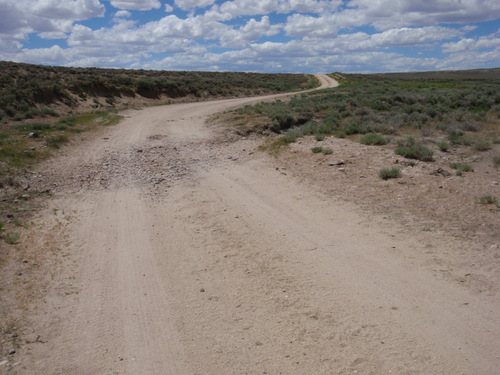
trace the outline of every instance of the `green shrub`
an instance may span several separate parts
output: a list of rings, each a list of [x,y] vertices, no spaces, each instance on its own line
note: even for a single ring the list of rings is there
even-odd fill
[[[474,170],[472,166],[468,164],[464,163],[451,163],[450,166],[452,168],[458,170],[456,171],[465,172],[473,172]]]
[[[296,135],[292,133],[289,133],[280,138],[284,144],[288,144],[293,143],[297,141],[297,137]]]
[[[458,145],[471,145],[472,141],[467,137],[466,137],[464,131],[459,131],[453,130],[449,132],[448,137],[449,141],[453,144]]]
[[[3,237],[6,243],[7,242],[9,244],[15,244],[19,241],[20,237],[20,234],[18,233],[5,233]]]
[[[388,169],[384,169],[380,170],[379,175],[379,177],[385,180],[402,177],[401,176],[401,172],[399,168],[395,167]]]
[[[437,145],[442,152],[447,152],[449,148],[449,144],[445,141],[439,141],[437,144]]]
[[[333,153],[333,150],[330,148],[326,148],[322,150],[322,153],[325,155],[329,155]]]
[[[294,125],[295,119],[292,113],[288,109],[280,107],[271,113],[270,117],[272,121],[272,125],[271,130],[278,133],[283,130],[288,129]]]
[[[314,153],[319,153],[323,152],[323,148],[319,146],[320,147],[314,147],[310,150]]]
[[[491,195],[484,195],[476,199],[477,202],[481,204],[492,204],[497,206],[498,208],[500,205],[500,203],[497,198]]]
[[[360,134],[364,134],[368,133],[373,132],[373,128],[369,125],[363,124],[359,122],[351,122],[343,126],[343,130],[346,135]]]
[[[41,113],[45,115],[57,117],[60,115],[54,110],[49,108],[42,108]]]
[[[323,141],[325,139],[325,135],[322,133],[316,133],[315,136],[314,135],[316,141]]]
[[[388,143],[389,143],[390,139],[382,136],[380,134],[376,133],[368,133],[361,137],[360,142],[361,144],[370,145],[384,145]]]
[[[319,125],[317,122],[313,121],[308,121],[299,127],[299,129],[302,135],[308,135],[319,134]]]
[[[474,149],[481,152],[490,150],[491,148],[492,147],[490,142],[486,141],[481,141],[474,145]]]
[[[339,119],[337,114],[335,113],[328,115],[321,123],[321,127],[325,133],[329,134],[333,134],[339,127]]]
[[[496,169],[499,169],[500,167],[500,155],[495,155],[497,156],[494,156],[493,160],[493,164]]]
[[[410,135],[405,141],[399,141],[398,146],[395,150],[395,153],[402,156],[406,158],[419,160],[424,161],[433,161],[433,151],[420,144]]]

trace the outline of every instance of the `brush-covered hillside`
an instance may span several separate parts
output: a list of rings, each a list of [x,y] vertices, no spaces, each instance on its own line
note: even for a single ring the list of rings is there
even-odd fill
[[[46,115],[65,114],[71,112],[100,109],[112,107],[122,108],[129,106],[187,100],[193,101],[228,97],[249,96],[300,90],[317,86],[318,82],[313,76],[300,74],[269,74],[222,72],[196,72],[79,68],[57,67],[8,62],[0,62],[0,122],[23,120]]]

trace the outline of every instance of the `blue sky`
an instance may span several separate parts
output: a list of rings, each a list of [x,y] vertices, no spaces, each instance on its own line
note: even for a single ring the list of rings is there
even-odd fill
[[[465,69],[500,67],[500,0],[221,0],[0,0],[0,60],[67,66],[176,70],[275,72],[309,73],[348,72],[384,72]]]

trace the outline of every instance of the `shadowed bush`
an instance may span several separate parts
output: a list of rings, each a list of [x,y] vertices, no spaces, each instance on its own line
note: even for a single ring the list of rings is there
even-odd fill
[[[433,152],[429,149],[422,145],[416,142],[413,136],[409,136],[406,140],[398,142],[398,146],[395,150],[395,153],[402,156],[406,158],[419,160],[424,161],[433,161]]]
[[[453,130],[449,132],[448,138],[451,143],[455,145],[470,145],[472,142],[465,134],[463,131],[459,131]]]

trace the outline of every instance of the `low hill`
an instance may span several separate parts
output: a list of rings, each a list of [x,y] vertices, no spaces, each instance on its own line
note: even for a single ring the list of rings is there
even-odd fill
[[[377,74],[374,76],[380,76],[389,78],[410,79],[468,79],[498,79],[500,76],[500,68],[492,68],[490,69],[482,69],[460,70],[429,71],[419,72],[388,73]]]
[[[59,113],[63,115],[77,111],[112,107],[123,108],[128,106],[150,104],[157,102],[163,102],[189,100],[194,101],[227,97],[250,96],[299,90],[317,86],[317,80],[312,76],[300,74],[272,74],[217,72],[197,72],[80,68],[58,67],[9,62],[0,62],[0,122],[29,119],[41,115]]]

